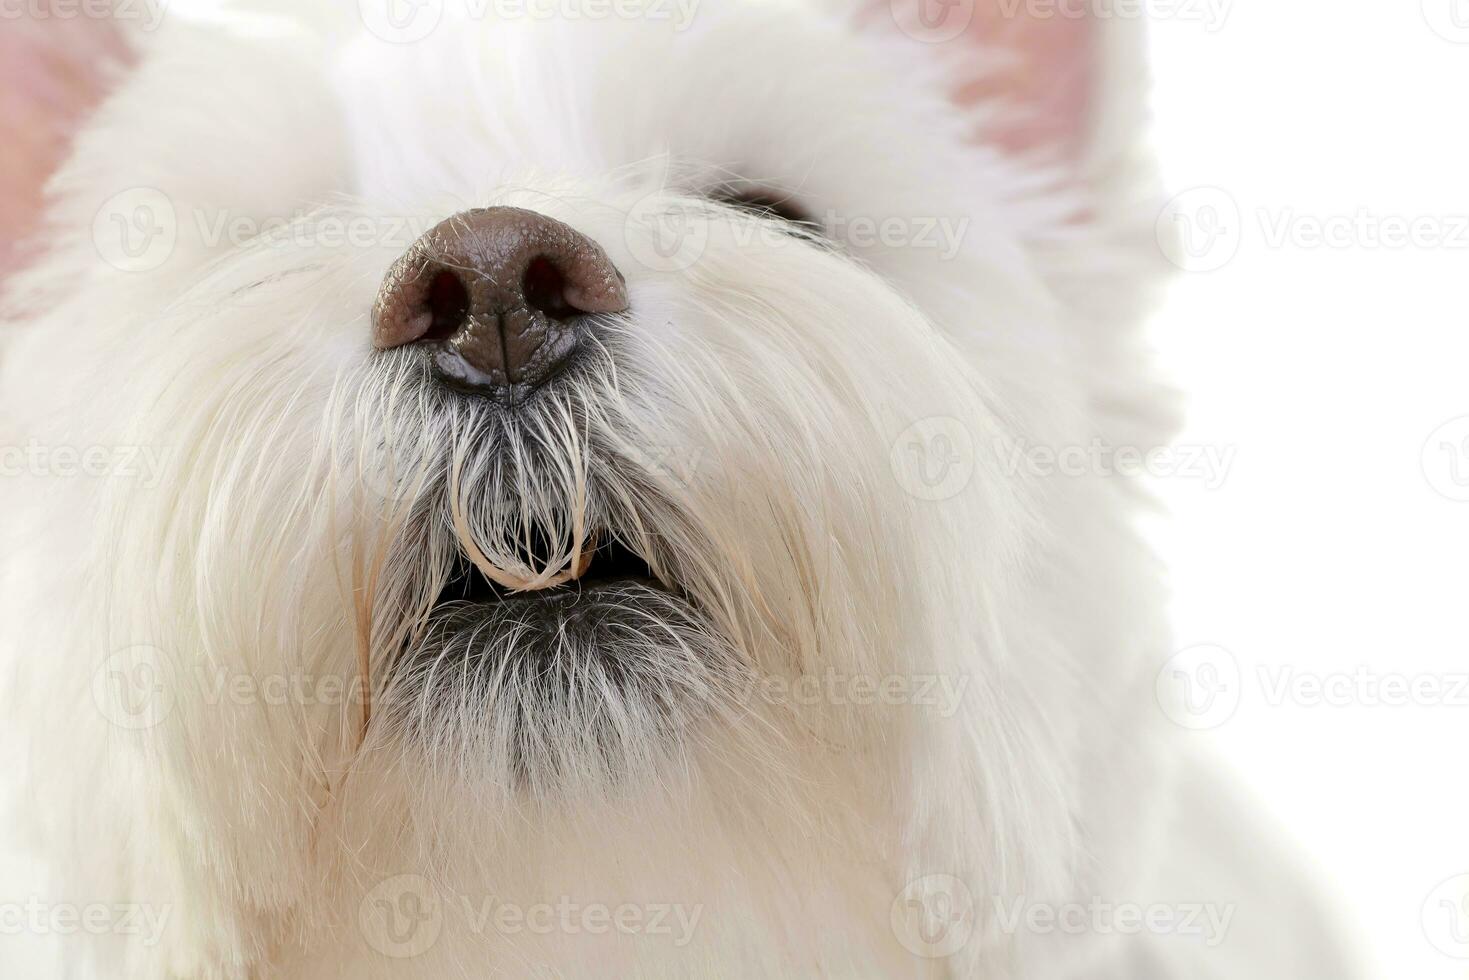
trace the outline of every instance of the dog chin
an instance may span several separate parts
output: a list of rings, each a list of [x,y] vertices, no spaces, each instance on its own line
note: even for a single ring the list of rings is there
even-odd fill
[[[491,606],[453,604],[434,617],[423,641],[405,656],[381,705],[387,730],[423,749],[431,758],[469,766],[470,777],[541,798],[574,789],[614,788],[622,779],[653,775],[673,750],[711,720],[731,710],[740,671],[727,643],[691,602],[638,580],[610,580],[582,588],[559,587],[553,595],[510,599]]]

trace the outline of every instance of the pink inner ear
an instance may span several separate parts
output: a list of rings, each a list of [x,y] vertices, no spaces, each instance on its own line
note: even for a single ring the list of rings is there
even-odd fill
[[[1066,4],[1045,5],[1046,16],[1026,12],[1028,4],[1014,0],[881,0],[882,14],[895,20],[923,16],[928,24],[967,24],[955,38],[931,44],[937,54],[948,55],[955,46],[968,46],[976,58],[991,57],[997,70],[985,71],[982,79],[958,86],[953,96],[960,105],[989,100],[1006,109],[1005,117],[990,135],[1003,149],[1018,153],[1034,150],[1055,150],[1070,158],[1082,152],[1088,133],[1097,74],[1096,24],[1092,16],[1064,13]]]
[[[997,10],[979,11],[969,35],[984,44],[993,36],[1002,48],[1016,53],[1017,63],[994,79],[968,86],[959,95],[962,100],[999,96],[1023,106],[1025,117],[1002,129],[998,136],[1007,148],[1018,151],[1054,147],[1071,157],[1082,151],[1090,118],[1097,70],[1093,23],[1085,17],[1054,17],[1040,21],[1020,14],[1007,18]]]
[[[111,69],[125,61],[127,49],[114,25],[107,19],[74,17],[8,20],[0,33],[0,118],[5,121],[7,147],[0,157],[0,275],[12,270],[24,259],[22,240],[36,230],[44,185],[67,153],[74,130],[103,97],[103,84]]]

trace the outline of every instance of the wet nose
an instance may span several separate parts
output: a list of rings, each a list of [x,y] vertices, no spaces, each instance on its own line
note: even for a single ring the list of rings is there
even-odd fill
[[[421,237],[392,267],[382,285],[373,311],[373,344],[383,350],[414,344],[425,346],[433,375],[450,387],[514,405],[562,369],[574,355],[591,326],[588,315],[622,312],[628,308],[624,279],[598,244],[563,223],[532,211],[506,206],[464,211],[445,220]]]

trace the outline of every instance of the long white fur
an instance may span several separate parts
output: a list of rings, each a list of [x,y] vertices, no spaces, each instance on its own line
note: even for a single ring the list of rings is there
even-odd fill
[[[646,21],[453,23],[415,46],[343,38],[331,10],[250,3],[278,15],[267,32],[171,19],[88,129],[55,186],[47,260],[13,284],[0,371],[0,442],[158,447],[168,462],[157,482],[29,477],[0,485],[0,644],[8,721],[28,738],[28,803],[62,892],[173,909],[157,945],[119,939],[92,950],[97,974],[135,977],[844,976],[1109,976],[1121,961],[1112,942],[1005,933],[987,896],[1049,901],[1127,891],[1147,869],[1149,796],[1161,786],[1150,679],[1166,649],[1151,563],[1128,525],[1135,489],[1101,477],[1042,480],[1004,469],[1008,446],[1086,444],[1095,436],[1145,447],[1166,436],[1167,415],[1136,350],[1135,328],[1152,266],[1137,210],[1116,203],[1148,180],[1091,182],[1019,164],[972,139],[975,120],[953,110],[939,62],[803,5],[708,2],[687,34]],[[381,276],[419,231],[462,208],[500,204],[538,209],[595,239],[627,277],[632,316],[611,325],[578,377],[509,428],[469,401],[438,398],[403,358],[370,351],[368,313]],[[563,635],[554,686],[513,660],[514,633],[412,662],[400,650],[434,648],[431,602],[463,553],[530,577],[570,562],[588,528],[608,529],[696,597],[700,614],[635,607],[617,641]],[[729,177],[788,190],[812,212],[968,219],[959,251],[835,247],[702,197]],[[586,903],[670,903],[703,910],[688,945],[653,936],[532,935],[475,928],[456,900],[488,896],[525,905],[566,895]],[[131,185],[162,189],[180,214],[180,243],[162,268],[130,275],[98,263],[87,233],[100,201]],[[950,960],[914,958],[888,925],[891,903],[913,878],[956,875],[979,897],[977,934]],[[770,680],[827,674],[964,679],[962,710],[814,703],[762,696]],[[952,499],[928,502],[907,492],[889,462],[901,432],[929,418],[958,419],[976,445],[973,479]],[[358,914],[382,882],[407,873],[430,882],[447,909],[438,942],[409,960],[383,957]],[[114,728],[92,702],[93,677],[118,650],[156,647],[174,697],[161,724],[138,733]],[[633,212],[704,214],[708,245],[689,269],[646,267]],[[301,677],[343,695],[271,703],[218,696],[219,678]],[[267,239],[211,245],[194,214],[288,220]],[[318,240],[313,230],[354,219],[385,231],[365,248]],[[551,528],[561,551],[542,569],[525,563],[530,524]],[[637,681],[619,687],[599,663],[632,664]]]

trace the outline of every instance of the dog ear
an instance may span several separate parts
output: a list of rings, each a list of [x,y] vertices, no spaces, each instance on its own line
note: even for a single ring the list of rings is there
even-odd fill
[[[1039,0],[871,0],[863,19],[865,29],[886,29],[903,43],[925,46],[948,67],[954,102],[974,113],[984,141],[1012,154],[1041,153],[1087,169],[1107,164],[1104,158],[1138,136],[1144,116],[1146,79],[1141,49],[1144,33],[1138,19],[1107,15],[1107,4],[1082,4]]]
[[[27,237],[35,232],[42,208],[45,185],[69,151],[73,133],[103,98],[110,82],[129,60],[130,47],[118,22],[97,5],[88,5],[85,13],[62,17],[53,0],[32,0],[18,19],[7,18],[0,32],[0,119],[6,120],[6,151],[0,155],[0,275],[12,270],[24,260]]]

